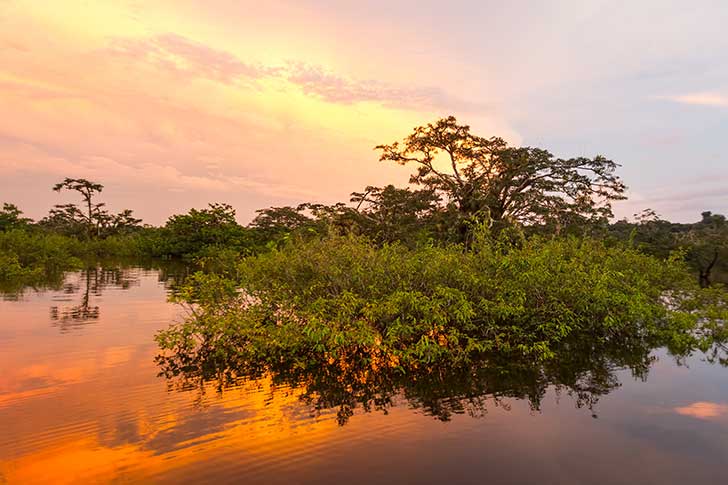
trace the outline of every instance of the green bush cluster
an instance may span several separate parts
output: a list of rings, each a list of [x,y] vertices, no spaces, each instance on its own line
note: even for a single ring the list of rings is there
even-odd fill
[[[80,266],[82,261],[78,258],[80,250],[79,243],[74,239],[54,234],[45,233],[37,231],[13,230],[0,233],[0,253],[4,259],[10,263],[4,266],[5,271],[10,267],[16,267],[14,271],[29,274],[41,271],[45,273],[52,273]]]
[[[546,361],[576,340],[591,339],[595,345],[613,344],[621,339],[658,335],[672,325],[694,326],[700,317],[665,304],[665,294],[684,295],[696,290],[683,264],[676,257],[663,260],[648,256],[625,245],[608,246],[597,240],[569,238],[564,239],[496,240],[481,234],[467,250],[461,245],[408,248],[398,244],[377,247],[364,238],[333,236],[320,240],[294,241],[281,249],[246,258],[228,275],[198,273],[176,297],[191,304],[193,318],[158,334],[160,346],[183,359],[211,362],[234,359],[241,365],[267,366],[282,362],[364,362],[374,367],[412,369],[445,361],[458,363],[489,352]]]
[[[33,286],[61,278],[64,271],[78,269],[90,264],[95,264],[99,259],[110,258],[137,258],[146,254],[148,244],[143,233],[113,236],[103,239],[91,239],[85,240],[33,228],[24,228],[0,232],[0,284],[7,289],[18,289],[24,286]]]

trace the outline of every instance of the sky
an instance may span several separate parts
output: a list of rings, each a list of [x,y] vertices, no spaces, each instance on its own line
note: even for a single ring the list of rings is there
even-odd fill
[[[113,212],[128,208],[149,223],[160,224],[170,215],[215,202],[233,204],[242,223],[249,222],[260,207],[344,201],[367,185],[406,185],[411,168],[379,162],[374,146],[403,138],[418,126],[451,114],[483,136],[501,136],[513,144],[546,148],[561,157],[604,155],[622,165],[619,172],[629,187],[629,200],[614,206],[618,218],[650,208],[672,221],[698,221],[703,210],[728,214],[728,36],[724,31],[728,2],[645,0],[639,2],[566,0],[541,1],[321,0],[0,0],[0,202],[15,202],[29,217],[42,218],[53,205],[73,201],[72,195],[53,192],[51,186],[65,177],[85,177],[104,184],[103,199]]]

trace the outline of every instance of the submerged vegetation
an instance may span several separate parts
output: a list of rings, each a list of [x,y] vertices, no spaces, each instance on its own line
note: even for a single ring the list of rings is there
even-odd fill
[[[159,334],[160,345],[177,355],[194,354],[184,359],[223,360],[232,358],[249,366],[272,366],[284,362],[307,366],[310,360],[325,362],[359,362],[408,372],[445,362],[467,362],[489,352],[536,360],[550,360],[576,340],[590,339],[594,344],[612,345],[630,338],[650,338],[668,334],[677,343],[702,346],[701,337],[713,333],[728,316],[724,299],[709,307],[699,303],[701,292],[677,257],[660,260],[623,245],[609,246],[595,239],[533,239],[516,244],[486,234],[478,236],[467,251],[458,245],[410,249],[398,244],[377,246],[361,237],[345,236],[294,242],[281,249],[245,259],[226,275],[197,273],[177,298],[191,304],[192,319]]]

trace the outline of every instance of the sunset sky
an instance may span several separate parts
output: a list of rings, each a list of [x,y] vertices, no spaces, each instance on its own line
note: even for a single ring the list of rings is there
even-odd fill
[[[257,208],[311,201],[328,203],[348,199],[348,194],[367,185],[406,184],[410,169],[379,163],[373,146],[402,138],[415,126],[452,113],[482,136],[502,136],[513,143],[547,148],[559,156],[604,155],[622,164],[621,174],[630,188],[630,200],[615,209],[621,218],[649,206],[668,219],[698,221],[701,210],[728,213],[728,43],[728,1],[504,1],[188,0],[0,0],[0,201],[13,202],[35,219],[44,216],[52,205],[72,200],[50,190],[63,177],[85,177],[105,184],[104,198],[112,211],[131,208],[148,223],[161,224],[168,215],[217,201],[233,204],[241,222],[249,222]]]

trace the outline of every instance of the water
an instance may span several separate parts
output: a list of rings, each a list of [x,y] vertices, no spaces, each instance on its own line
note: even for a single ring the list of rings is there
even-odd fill
[[[157,269],[128,268],[68,274],[63,287],[3,297],[0,309],[0,483],[202,483],[486,483],[726,483],[728,479],[728,369],[704,362],[698,354],[679,365],[661,349],[652,352],[653,360],[629,366],[596,364],[574,381],[567,372],[459,376],[457,391],[419,384],[388,389],[387,398],[367,411],[349,399],[352,385],[329,391],[321,383],[313,390],[264,377],[256,380],[239,379],[221,388],[218,383],[160,377],[154,333],[185,316],[182,308],[167,302],[169,275]]]

